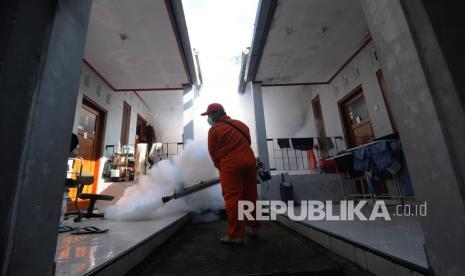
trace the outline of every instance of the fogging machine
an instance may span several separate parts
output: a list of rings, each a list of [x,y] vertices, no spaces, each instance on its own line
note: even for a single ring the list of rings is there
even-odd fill
[[[196,192],[217,184],[221,181],[219,177],[204,181],[190,187],[186,188],[181,191],[177,192],[175,192],[171,195],[162,197],[162,202],[165,203],[173,199],[176,199]]]
[[[208,180],[204,181],[202,181],[197,184],[178,192],[175,191],[172,195],[162,197],[162,203],[166,203],[171,200],[186,196],[188,195],[207,188],[216,184],[220,183],[220,179],[219,177]],[[265,167],[263,163],[257,158],[257,174],[259,178],[263,181],[271,180],[271,176],[269,172]]]

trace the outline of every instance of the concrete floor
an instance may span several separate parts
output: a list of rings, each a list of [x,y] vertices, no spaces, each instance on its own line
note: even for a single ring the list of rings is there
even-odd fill
[[[129,272],[128,275],[254,275],[293,274],[318,275],[373,275],[366,272],[297,234],[275,223],[264,223],[260,233],[260,239],[249,240],[242,246],[220,245],[218,238],[225,234],[226,221],[213,222],[188,225],[173,237],[163,246],[154,252],[138,266]]]
[[[151,242],[146,241],[156,234],[157,242],[161,243],[168,239],[163,237],[162,233],[172,226],[177,225],[180,227],[184,224],[184,220],[188,220],[189,215],[185,213],[179,214],[173,214],[156,220],[123,222],[98,219],[93,219],[89,220],[85,219],[78,223],[74,222],[70,219],[65,222],[65,225],[76,227],[94,226],[103,229],[110,229],[107,233],[100,234],[78,235],[72,235],[71,232],[58,234],[57,240],[56,257],[56,275],[84,275],[99,269],[99,267],[106,266],[110,268],[116,264],[119,274],[115,273],[111,275],[119,275],[123,274],[148,255],[149,251],[144,255],[134,249]],[[132,265],[126,261],[120,261],[124,257],[129,255],[137,259]]]

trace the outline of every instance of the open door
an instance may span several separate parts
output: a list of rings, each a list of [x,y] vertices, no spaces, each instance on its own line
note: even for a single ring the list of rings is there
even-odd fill
[[[317,137],[326,137],[326,133],[325,128],[322,111],[319,95],[312,100],[312,104],[315,122],[315,126],[317,131]]]
[[[95,104],[84,98],[80,110],[79,122],[77,135],[79,140],[78,156],[83,158],[83,162],[82,175],[94,176],[94,181],[92,185],[86,185],[82,193],[95,193],[97,189],[97,183],[99,176],[99,167],[100,159],[102,156],[103,136],[105,112]],[[89,201],[82,200],[78,202],[80,209],[86,209]],[[70,198],[74,199],[76,196],[77,188],[72,188],[69,193]],[[68,209],[74,209],[74,203],[69,205]]]
[[[136,145],[139,143],[145,143],[147,142],[146,139],[145,129],[147,124],[147,121],[139,114],[137,114],[137,118],[136,133],[135,143]]]
[[[122,123],[120,140],[120,144],[122,145],[126,145],[128,144],[129,136],[130,124],[131,110],[131,106],[127,103],[124,100],[123,105],[123,112]]]

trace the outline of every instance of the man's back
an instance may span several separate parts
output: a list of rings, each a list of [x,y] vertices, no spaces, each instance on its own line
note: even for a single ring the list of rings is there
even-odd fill
[[[209,150],[216,167],[222,161],[239,158],[250,159],[255,157],[250,146],[250,137],[249,128],[243,123],[237,120],[233,120],[228,116],[224,116],[210,128],[209,135]],[[234,125],[235,127],[231,126],[230,124]]]

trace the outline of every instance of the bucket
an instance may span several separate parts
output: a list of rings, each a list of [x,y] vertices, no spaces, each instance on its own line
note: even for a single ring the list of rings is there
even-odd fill
[[[111,172],[111,176],[112,178],[116,178],[120,177],[120,171],[117,169],[112,169]]]
[[[280,187],[281,200],[285,202],[287,205],[288,201],[292,201],[294,200],[293,193],[293,188],[292,183],[285,181],[284,176],[284,174],[281,174],[282,180]]]

